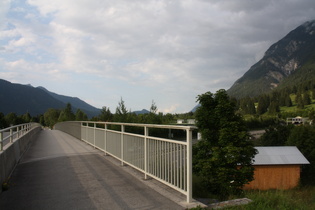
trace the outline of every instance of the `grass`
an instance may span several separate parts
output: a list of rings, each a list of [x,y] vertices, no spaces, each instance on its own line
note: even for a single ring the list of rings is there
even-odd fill
[[[243,197],[249,198],[254,201],[249,204],[238,206],[223,208],[230,210],[253,210],[251,209],[260,210],[276,209],[279,210],[293,210],[297,209],[302,210],[310,210],[315,209],[315,186],[310,187],[302,187],[294,189],[288,190],[276,190],[258,191],[260,190],[245,191]],[[194,208],[197,209],[207,209],[205,208]],[[235,199],[235,197],[231,197],[231,199]]]
[[[244,196],[254,201],[247,205],[231,207],[225,209],[245,209],[243,210],[252,209],[260,210],[271,209],[286,210],[295,209],[308,210],[315,209],[315,187],[305,187],[289,190],[279,190],[257,191],[246,191]]]
[[[246,205],[237,206],[224,208],[224,209],[239,210],[253,210],[251,209],[260,210],[276,209],[283,210],[293,210],[297,209],[302,210],[311,210],[315,209],[315,186],[301,186],[293,189],[287,190],[267,190],[263,191],[259,190],[246,190],[242,195],[238,197],[234,196],[230,196],[228,200],[231,200],[239,198],[248,198],[254,201]],[[218,197],[215,195],[211,195],[204,187],[202,180],[199,176],[193,175],[193,198],[208,198],[212,200],[218,200]],[[202,210],[206,208],[197,207],[199,208],[194,208],[194,210]]]

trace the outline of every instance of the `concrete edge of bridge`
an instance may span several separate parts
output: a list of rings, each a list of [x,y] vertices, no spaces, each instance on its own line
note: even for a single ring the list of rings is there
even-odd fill
[[[99,155],[101,155],[107,160],[111,162],[115,165],[119,167],[123,170],[139,180],[144,184],[172,201],[185,208],[186,209],[194,208],[198,206],[202,207],[206,207],[208,206],[194,199],[193,199],[191,203],[187,203],[186,200],[186,196],[179,192],[164,184],[159,182],[156,180],[151,178],[147,179],[144,179],[144,174],[141,172],[127,165],[121,166],[121,162],[114,158],[109,155],[101,154]]]

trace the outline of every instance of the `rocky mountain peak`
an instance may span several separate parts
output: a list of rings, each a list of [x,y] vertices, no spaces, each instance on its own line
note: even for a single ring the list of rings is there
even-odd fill
[[[265,53],[263,58],[255,64],[239,79],[238,79],[228,91],[229,94],[238,98],[248,96],[255,96],[269,91],[277,87],[282,81],[284,79],[288,77],[293,73],[298,70],[315,55],[315,20],[304,23],[290,32],[283,38],[271,46]]]

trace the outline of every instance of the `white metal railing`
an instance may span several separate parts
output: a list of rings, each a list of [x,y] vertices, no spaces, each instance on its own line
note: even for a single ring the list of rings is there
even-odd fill
[[[144,173],[145,179],[149,176],[159,181],[184,194],[188,203],[192,202],[192,131],[197,128],[193,126],[181,126],[163,125],[143,124],[121,123],[97,122],[85,122],[68,122],[58,123],[54,128],[67,132],[68,128],[73,134],[74,126],[80,133],[73,136],[79,137],[83,141],[104,152],[114,157],[120,161],[122,165],[126,164]],[[186,132],[184,140],[174,140],[167,138],[155,137],[150,135],[150,129],[162,129],[183,130]],[[137,130],[137,132],[127,131],[132,129]]]
[[[3,151],[4,146],[9,143],[12,143],[17,139],[21,137],[27,133],[35,127],[37,127],[40,125],[37,123],[24,123],[26,124],[22,124],[13,126],[0,130],[0,151]]]

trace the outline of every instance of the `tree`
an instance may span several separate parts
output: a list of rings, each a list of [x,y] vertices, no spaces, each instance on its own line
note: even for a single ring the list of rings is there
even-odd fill
[[[301,179],[301,183],[307,185],[315,185],[315,164],[314,166],[315,160],[315,127],[311,126],[295,126],[292,130],[290,134],[286,143],[286,145],[293,146],[297,146],[297,147],[310,163],[310,165],[303,165],[302,168]]]
[[[31,121],[31,114],[30,116],[29,112],[26,113],[22,116],[22,120],[26,123],[32,122]]]
[[[77,109],[75,117],[76,122],[77,121],[84,121],[88,120],[88,119],[87,115],[80,109]]]
[[[127,122],[128,115],[128,111],[122,98],[121,99],[119,103],[118,102],[118,107],[116,108],[116,112],[114,118],[115,121],[118,122]]]
[[[12,112],[10,113],[8,113],[4,118],[7,124],[7,125],[11,126],[20,124],[20,120],[16,114]]]
[[[310,95],[308,91],[306,91],[303,95],[303,103],[304,105],[308,105],[311,104],[311,100]]]
[[[66,107],[65,109],[61,111],[58,121],[62,122],[63,121],[71,121],[75,120],[75,116],[72,110],[72,107],[70,103],[67,103]]]
[[[240,108],[242,113],[245,114],[249,114],[253,115],[257,113],[256,112],[254,101],[249,97],[247,97],[241,100],[240,101]]]
[[[55,109],[51,109],[53,108],[49,109],[44,113],[44,117],[45,125],[51,128],[53,128],[53,127],[58,121],[58,119],[60,115],[60,111]]]
[[[291,130],[294,126],[292,125],[287,125],[289,126],[283,125],[278,125],[274,126],[270,126],[266,131],[260,138],[259,140],[259,144],[262,146],[281,146],[285,145],[286,142]]]
[[[0,129],[2,129],[8,127],[9,127],[9,126],[6,121],[5,118],[4,114],[1,112],[0,113]]]
[[[150,113],[156,114],[158,110],[156,105],[154,101],[155,100],[152,100],[152,104],[150,108]]]
[[[210,92],[197,96],[197,100],[201,106],[197,108],[195,115],[197,123],[196,124],[203,139],[193,146],[193,170],[196,175],[202,178],[205,185],[212,193],[215,193],[222,198],[226,198],[230,194],[240,192],[243,186],[253,180],[253,172],[252,161],[256,153],[253,143],[249,140],[249,136],[244,121],[240,116],[235,114],[235,104],[231,102],[225,90],[218,90],[215,95]]]
[[[103,106],[100,114],[99,117],[100,120],[105,122],[112,121],[113,117],[113,114],[111,113],[109,108],[105,106]]]
[[[261,96],[259,98],[257,109],[257,114],[260,115],[265,114],[263,113],[267,112],[269,104],[270,104],[269,99],[269,97],[265,95]]]
[[[278,102],[276,101],[272,101],[269,106],[268,111],[269,114],[275,114],[279,112],[280,112],[280,108]]]
[[[302,109],[304,108],[304,105],[303,98],[300,92],[298,92],[295,99],[295,103],[297,104],[297,108]]]
[[[285,106],[290,107],[292,106],[292,101],[289,94],[288,93],[285,97]]]

